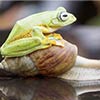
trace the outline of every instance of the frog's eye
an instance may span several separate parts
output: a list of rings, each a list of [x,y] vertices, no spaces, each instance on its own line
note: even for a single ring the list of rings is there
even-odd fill
[[[66,21],[68,18],[68,13],[66,12],[61,12],[59,16],[58,16],[61,21]]]

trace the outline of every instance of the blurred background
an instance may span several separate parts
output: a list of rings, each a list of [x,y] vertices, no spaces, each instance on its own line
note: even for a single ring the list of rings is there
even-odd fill
[[[80,51],[78,51],[81,56],[84,56],[89,58],[93,58],[100,59],[100,1],[92,0],[86,1],[82,0],[78,1],[66,0],[44,0],[38,1],[40,0],[34,1],[34,0],[29,1],[25,0],[19,1],[10,1],[0,0],[0,46],[3,44],[10,32],[13,26],[17,20],[25,17],[31,14],[32,14],[43,11],[48,10],[55,10],[57,7],[62,6],[66,8],[68,12],[70,12],[74,14],[77,18],[77,21],[73,24],[65,27],[57,31],[60,33],[61,33],[64,38],[65,39],[70,42],[77,45],[79,50]],[[0,54],[0,60],[2,59]]]

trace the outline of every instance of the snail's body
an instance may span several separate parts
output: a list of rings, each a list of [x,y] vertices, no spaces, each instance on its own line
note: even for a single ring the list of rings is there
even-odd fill
[[[70,80],[96,80],[100,79],[100,68],[96,67],[96,66],[95,64],[93,68],[93,65],[92,68],[89,64],[89,66],[83,66],[85,62],[86,64],[87,61],[88,59],[89,61],[89,59],[82,58],[82,61],[81,58],[79,55],[78,58],[75,59],[79,60],[79,57],[82,62],[81,61],[81,65],[79,66],[74,66],[67,72],[60,76],[58,77],[64,78]],[[91,64],[93,64],[92,60],[90,63]],[[100,67],[100,62],[98,61],[99,62],[98,64]],[[83,59],[86,60],[83,63]],[[77,62],[76,64],[78,64]]]

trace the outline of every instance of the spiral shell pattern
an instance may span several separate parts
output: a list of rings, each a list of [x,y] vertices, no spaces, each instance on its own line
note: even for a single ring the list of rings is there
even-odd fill
[[[33,52],[35,53],[30,54],[30,57],[34,63],[38,70],[39,74],[51,76],[56,76],[61,74],[69,70],[74,64],[76,59],[77,53],[77,47],[74,45],[66,41],[64,41],[65,45],[64,43],[65,46],[63,47],[57,46],[53,46],[47,49],[40,50]]]

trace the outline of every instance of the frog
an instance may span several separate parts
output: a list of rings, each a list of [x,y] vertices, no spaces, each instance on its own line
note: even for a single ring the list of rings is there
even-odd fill
[[[45,11],[30,15],[24,18],[17,21],[16,22],[10,33],[8,37],[1,47],[0,50],[1,55],[4,57],[17,57],[24,56],[31,53],[41,49],[45,49],[51,47],[52,45],[63,46],[64,46],[64,44],[58,41],[62,39],[62,36],[58,34],[57,34],[54,32],[61,28],[65,26],[69,25],[76,21],[76,17],[71,13],[70,13],[63,7],[59,7],[55,10],[51,10]]]

